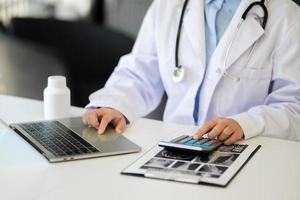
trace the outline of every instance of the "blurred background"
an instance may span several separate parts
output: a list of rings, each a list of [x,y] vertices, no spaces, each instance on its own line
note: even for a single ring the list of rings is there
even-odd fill
[[[143,18],[152,0],[0,0],[0,94],[6,94],[42,100],[43,90],[46,86],[48,75],[63,75],[67,77],[68,85],[71,90],[71,101],[73,106],[85,106],[88,102],[88,95],[104,86],[107,79],[117,64],[120,57],[130,52],[136,37]],[[163,104],[157,109],[159,114],[153,116],[161,116],[163,109]],[[298,4],[300,0],[295,0]]]
[[[85,106],[88,102],[88,95],[94,91],[102,87],[118,62],[121,56],[130,52],[137,34],[143,18],[152,0],[0,0],[0,94],[6,94],[32,98],[37,99],[42,99],[43,89],[46,87],[48,75],[63,75],[67,77],[68,83],[72,93],[72,105],[79,106]]]

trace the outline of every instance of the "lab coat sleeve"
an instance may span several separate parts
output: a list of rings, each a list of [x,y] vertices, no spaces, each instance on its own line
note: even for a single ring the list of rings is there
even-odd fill
[[[90,95],[89,100],[91,101],[85,108],[96,107],[109,107],[120,111],[130,122],[134,121],[137,117],[143,116],[147,114],[157,107],[162,98],[164,92],[164,88],[159,74],[157,52],[155,42],[155,1],[149,9],[145,17],[136,41],[132,51],[129,55],[126,55],[121,58],[118,65],[108,80],[104,88],[97,91]]]
[[[245,139],[258,135],[268,136],[285,139],[296,140],[300,140],[300,63],[300,40],[299,42],[300,28],[298,21],[287,33],[274,52],[273,57],[273,72],[271,85],[269,94],[265,100],[264,105],[257,106],[252,108],[247,112],[229,117],[236,120],[241,126],[244,132]]]

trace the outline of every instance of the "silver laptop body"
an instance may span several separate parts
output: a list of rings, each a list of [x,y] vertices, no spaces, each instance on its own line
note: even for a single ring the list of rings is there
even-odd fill
[[[79,116],[78,118],[69,118],[57,120],[49,121],[41,121],[42,123],[45,122],[56,123],[75,133],[76,138],[83,139],[82,143],[86,142],[92,146],[93,152],[84,152],[86,153],[79,152],[74,154],[74,152],[69,155],[59,155],[50,148],[58,148],[61,150],[63,146],[65,149],[69,149],[67,144],[59,144],[60,140],[63,134],[56,130],[55,136],[51,136],[50,140],[50,144],[45,144],[45,142],[41,140],[32,134],[33,133],[29,134],[30,130],[26,127],[24,129],[24,125],[39,123],[40,122],[18,123],[9,125],[12,129],[27,141],[34,147],[45,157],[51,162],[58,162],[74,160],[106,156],[139,152],[141,148],[120,134],[115,132],[113,128],[107,128],[105,134],[101,135],[98,134],[96,128],[88,127],[83,124],[82,120]],[[40,134],[46,133],[47,128],[43,129],[40,129]],[[53,144],[54,140],[57,144]],[[44,137],[41,134],[40,137]],[[80,149],[77,146],[76,149]]]

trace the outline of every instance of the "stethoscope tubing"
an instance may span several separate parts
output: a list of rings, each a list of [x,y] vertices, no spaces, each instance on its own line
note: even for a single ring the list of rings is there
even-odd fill
[[[189,1],[190,0],[185,0],[181,13],[180,18],[178,29],[176,40],[175,55],[175,65],[177,69],[179,66],[179,46],[181,35],[184,16],[187,5]]]
[[[179,48],[180,44],[181,33],[185,11],[189,2],[189,0],[185,0],[182,9],[179,22],[176,40],[175,49],[175,66],[176,68],[174,72],[173,76],[177,74],[176,72],[182,71],[184,75],[184,70],[182,66],[179,63]],[[264,13],[263,21],[261,25],[263,29],[265,29],[268,21],[268,12],[267,8],[265,4],[265,0],[260,0],[262,1],[257,1],[250,4],[247,8],[242,15],[241,20],[241,21],[238,26],[236,32],[238,32],[242,22],[246,20],[248,14],[251,10],[252,8],[256,6],[260,6],[262,9]],[[227,71],[226,69],[227,61],[232,44],[237,33],[235,33],[233,38],[232,38],[230,42],[229,47],[226,52],[226,56],[224,62],[224,70],[223,74],[233,78]],[[254,50],[256,43],[251,49],[250,55],[248,56],[246,65],[248,64],[250,60]],[[175,82],[179,82],[178,80]]]
[[[268,12],[267,8],[265,4],[265,0],[261,0],[261,1],[254,2],[250,4],[246,10],[244,12],[241,18],[244,20],[245,20],[247,16],[250,11],[254,6],[258,5],[263,9],[264,15],[264,19],[261,25],[264,30],[267,24],[268,18]]]

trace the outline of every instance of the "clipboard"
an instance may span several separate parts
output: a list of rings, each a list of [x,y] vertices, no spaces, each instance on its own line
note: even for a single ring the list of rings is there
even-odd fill
[[[120,174],[138,176],[148,178],[197,184],[208,184],[222,187],[226,187],[228,184],[243,167],[261,147],[261,145],[245,144],[235,144],[228,146],[223,145],[208,154],[197,154],[199,155],[179,152],[172,152],[156,145],[122,171]]]

